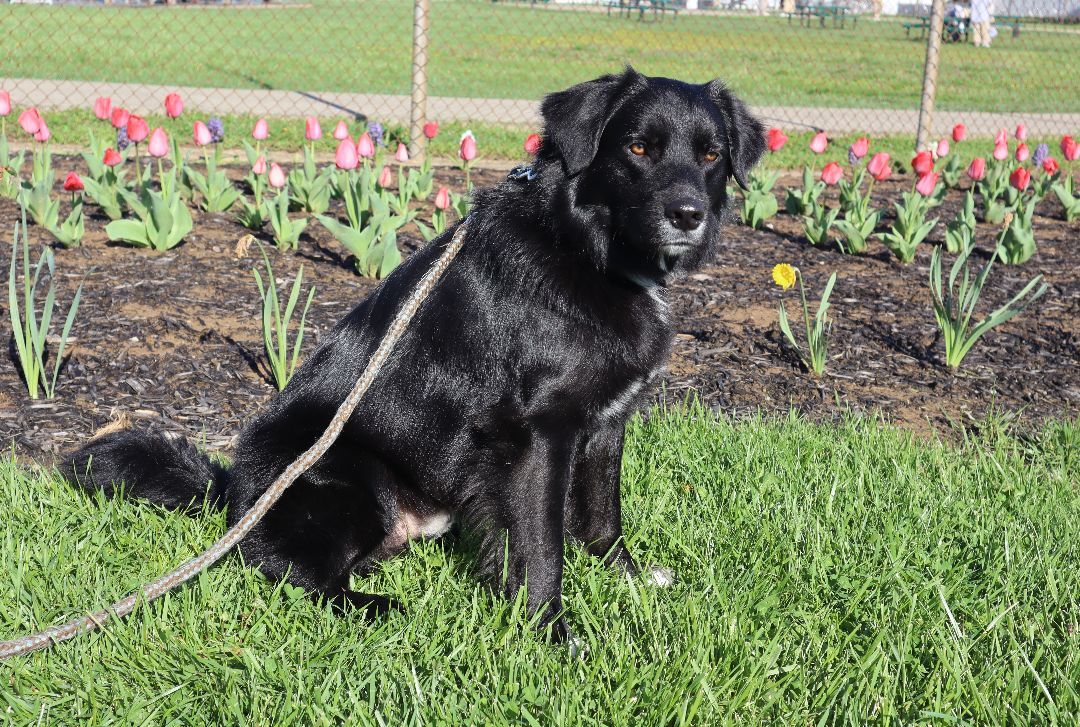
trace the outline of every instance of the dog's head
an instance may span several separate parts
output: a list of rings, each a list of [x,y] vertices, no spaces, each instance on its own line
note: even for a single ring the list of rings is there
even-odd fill
[[[562,168],[564,197],[576,233],[585,239],[591,256],[600,268],[645,285],[660,283],[671,273],[693,269],[709,257],[718,239],[730,177],[745,188],[747,176],[765,149],[764,128],[719,80],[699,86],[665,78],[645,77],[629,67],[623,74],[605,76],[548,96],[543,101],[544,138],[538,161],[548,167]]]

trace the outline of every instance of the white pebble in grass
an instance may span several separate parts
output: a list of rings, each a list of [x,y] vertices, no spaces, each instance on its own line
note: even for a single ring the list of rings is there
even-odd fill
[[[574,635],[570,635],[567,640],[567,646],[570,657],[578,659],[582,661],[586,660],[589,653],[589,648],[588,644],[585,640]]]
[[[647,582],[655,586],[663,588],[670,586],[674,583],[675,577],[673,571],[667,567],[653,565],[646,568],[644,574]]]

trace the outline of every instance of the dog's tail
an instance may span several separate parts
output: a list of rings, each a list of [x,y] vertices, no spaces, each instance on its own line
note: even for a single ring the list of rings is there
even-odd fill
[[[61,463],[62,474],[70,481],[89,491],[102,490],[108,498],[114,496],[121,486],[127,496],[146,500],[169,509],[191,511],[199,509],[204,500],[216,508],[224,507],[228,472],[182,437],[174,437],[157,430],[124,429],[110,432],[94,438],[78,450],[65,456]]]

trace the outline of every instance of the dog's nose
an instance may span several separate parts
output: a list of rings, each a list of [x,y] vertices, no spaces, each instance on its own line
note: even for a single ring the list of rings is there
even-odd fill
[[[689,198],[681,198],[664,205],[664,216],[677,228],[684,231],[696,230],[701,224],[704,218],[704,209],[702,203]]]

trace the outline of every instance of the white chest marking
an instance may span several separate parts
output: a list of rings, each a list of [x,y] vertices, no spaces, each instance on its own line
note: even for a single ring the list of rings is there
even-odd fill
[[[449,511],[438,511],[425,517],[406,511],[402,515],[402,521],[405,531],[406,539],[425,538],[436,538],[446,533],[452,525],[453,517]]]

